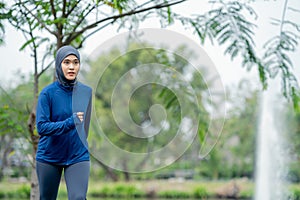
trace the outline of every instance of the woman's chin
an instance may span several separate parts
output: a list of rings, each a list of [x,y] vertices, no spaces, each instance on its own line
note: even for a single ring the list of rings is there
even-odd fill
[[[75,80],[76,76],[67,76],[66,79],[70,81],[71,81]]]

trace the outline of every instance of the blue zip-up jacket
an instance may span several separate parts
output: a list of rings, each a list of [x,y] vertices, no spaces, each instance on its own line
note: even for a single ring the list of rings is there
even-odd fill
[[[68,165],[83,161],[89,161],[89,154],[87,142],[87,138],[91,114],[92,89],[82,83],[78,82],[72,87],[62,85],[60,82],[56,81],[44,88],[40,93],[37,106],[36,121],[37,130],[40,136],[36,158],[37,161],[62,165]],[[84,112],[84,121],[80,122],[79,118],[77,117],[76,112]]]

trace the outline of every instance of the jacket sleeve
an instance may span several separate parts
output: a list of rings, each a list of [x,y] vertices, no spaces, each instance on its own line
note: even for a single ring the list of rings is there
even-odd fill
[[[38,100],[36,115],[36,124],[38,133],[42,136],[51,135],[59,135],[64,133],[70,130],[75,128],[75,124],[74,119],[76,120],[77,117],[75,112],[73,115],[66,119],[62,121],[60,121],[54,122],[50,121],[50,100],[46,93],[41,93]]]

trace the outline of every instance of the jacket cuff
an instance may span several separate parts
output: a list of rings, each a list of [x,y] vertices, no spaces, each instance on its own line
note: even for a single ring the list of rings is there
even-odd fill
[[[79,118],[77,117],[76,113],[73,113],[71,117],[67,119],[66,124],[66,126],[70,129],[75,128],[76,118]],[[78,120],[80,119],[76,119]]]

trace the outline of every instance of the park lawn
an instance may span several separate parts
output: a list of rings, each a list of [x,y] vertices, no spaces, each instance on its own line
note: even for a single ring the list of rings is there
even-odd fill
[[[0,199],[25,199],[29,197],[30,195],[30,183],[21,182],[23,183],[12,181],[2,181],[4,182],[0,182]]]
[[[195,198],[196,192],[197,191],[197,197],[209,197],[216,198],[220,194],[229,190],[235,182],[239,189],[238,195],[240,199],[251,199],[254,193],[254,186],[253,181],[241,179],[234,179],[236,180],[220,181],[199,181],[167,180],[147,180],[143,181],[119,182],[106,182],[101,180],[97,181],[91,180],[89,184],[88,196],[96,198],[97,197],[128,198],[158,197],[159,198]],[[26,194],[29,198],[30,190],[30,183],[21,183],[5,181],[0,183],[0,198],[11,198],[26,199]],[[66,187],[63,180],[60,185],[59,195],[59,199],[66,199],[67,195]],[[294,197],[300,197],[300,184],[292,184],[290,188]]]
[[[233,180],[227,181],[196,181],[190,180],[186,181],[182,180],[174,180],[156,180],[134,181],[127,182],[123,181],[115,182],[106,182],[101,180],[97,181],[91,180],[89,184],[88,196],[97,197],[142,197],[149,196],[153,195],[153,197],[170,198],[174,197],[181,198],[193,198],[195,192],[199,189],[206,192],[206,197],[216,197],[218,193],[223,190],[227,190],[233,184]],[[240,193],[244,196],[249,197],[253,194],[253,183],[249,181],[241,179],[242,180],[234,180],[236,183],[240,189]],[[59,194],[59,199],[64,199],[67,195],[66,186],[63,180],[60,185]]]

